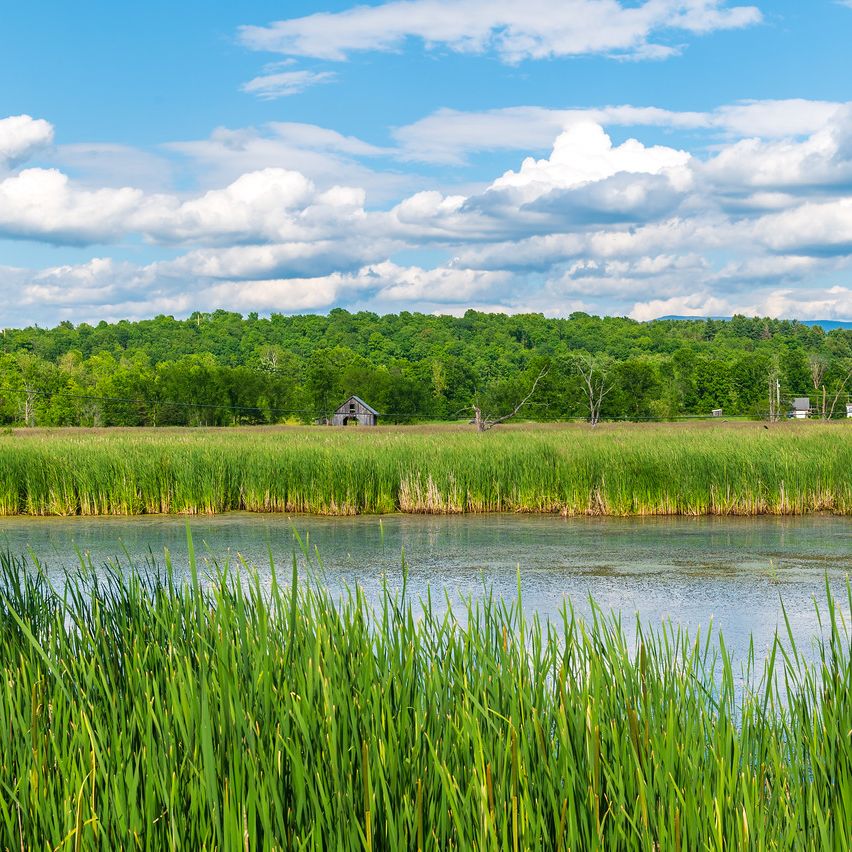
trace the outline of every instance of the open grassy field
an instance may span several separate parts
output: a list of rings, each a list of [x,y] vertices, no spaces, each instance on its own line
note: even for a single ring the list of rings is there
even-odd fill
[[[565,514],[741,514],[827,512],[852,514],[852,421],[828,423],[705,423],[636,425],[504,426],[479,435],[469,426],[349,428],[305,427],[210,429],[19,430],[0,436],[0,514],[77,515],[160,513],[213,513],[231,510],[333,514],[405,512],[559,512]]]
[[[84,568],[55,590],[42,575],[7,556],[0,563],[0,849],[619,850],[852,849],[852,668],[849,627],[840,613],[852,609],[852,590],[840,604],[822,600],[824,643],[809,663],[788,635],[777,639],[766,664],[734,669],[720,636],[691,637],[671,627],[649,633],[640,625],[629,643],[619,623],[601,614],[585,623],[565,609],[560,623],[525,622],[521,602],[489,599],[468,606],[463,618],[436,614],[428,600],[413,607],[404,590],[371,610],[357,590],[341,603],[292,574],[264,589],[255,576],[221,569],[209,585],[193,582],[178,587],[168,571],[157,581],[118,565],[110,574]]]

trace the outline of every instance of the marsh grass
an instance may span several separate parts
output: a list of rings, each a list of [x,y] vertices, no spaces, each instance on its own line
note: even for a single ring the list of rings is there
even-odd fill
[[[387,592],[373,609],[358,589],[339,600],[293,571],[266,586],[244,566],[219,566],[211,578],[200,578],[190,540],[191,582],[177,583],[170,569],[155,575],[117,565],[96,570],[85,563],[55,588],[39,568],[5,556],[0,567],[0,848],[7,849],[613,850],[848,849],[852,846],[852,676],[849,626],[830,593],[822,606],[823,641],[814,658],[797,649],[792,633],[777,639],[763,667],[750,655],[740,680],[720,636],[692,637],[671,625],[650,633],[639,623],[630,641],[620,622],[597,609],[583,622],[567,607],[555,623],[524,619],[522,603],[485,596],[458,614],[427,599],[413,603],[402,593]]]
[[[58,431],[0,436],[0,515],[124,515],[144,513],[212,513],[233,510],[340,515],[366,513],[556,512],[567,515],[718,514],[795,514],[818,511],[852,513],[852,429],[845,424],[780,424],[768,430],[758,423],[713,427],[674,425],[502,429],[482,435],[460,430],[377,429],[173,430]]]

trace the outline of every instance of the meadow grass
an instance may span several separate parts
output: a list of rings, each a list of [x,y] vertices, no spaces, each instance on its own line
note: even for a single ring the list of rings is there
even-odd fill
[[[777,639],[765,664],[749,661],[736,673],[720,636],[693,637],[671,626],[649,633],[640,624],[629,642],[620,622],[597,611],[584,622],[566,607],[559,622],[525,621],[522,602],[483,597],[459,614],[388,592],[373,609],[357,589],[341,600],[292,573],[263,587],[256,574],[220,567],[209,581],[199,577],[190,545],[192,582],[178,584],[169,569],[157,577],[117,566],[96,571],[84,564],[56,589],[36,567],[5,556],[0,570],[0,849],[616,850],[847,849],[852,847],[852,669],[849,627],[830,593],[822,606],[824,638],[815,657],[805,657],[790,635]]]
[[[768,428],[758,423],[706,425],[677,424],[499,428],[482,435],[465,428],[423,429],[404,427],[369,429],[314,428],[181,430],[20,431],[0,437],[0,514],[67,515],[121,515],[145,513],[211,513],[232,510],[329,514],[406,512],[443,513],[510,511],[624,515],[659,514],[793,514],[817,511],[852,514],[852,423],[781,423]]]

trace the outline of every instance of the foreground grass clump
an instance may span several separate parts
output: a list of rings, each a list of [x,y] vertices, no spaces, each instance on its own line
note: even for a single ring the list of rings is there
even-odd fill
[[[513,511],[624,515],[659,514],[792,514],[819,511],[852,514],[852,424],[783,423],[767,428],[758,423],[706,425],[686,424],[544,427],[505,428],[481,435],[460,428],[386,428],[353,430],[317,428],[210,430],[133,430],[17,433],[0,437],[0,515],[119,515],[149,513],[210,513],[234,510],[336,514],[403,512],[438,513]]]
[[[388,593],[375,612],[357,591],[339,603],[319,588],[300,586],[295,568],[289,584],[262,588],[256,574],[239,578],[222,568],[210,584],[177,585],[169,573],[158,580],[135,572],[81,570],[55,592],[43,575],[7,557],[0,568],[0,849],[236,849],[385,850],[852,849],[852,671],[847,624],[829,596],[825,640],[815,664],[808,664],[788,636],[759,674],[751,662],[742,687],[721,642],[694,639],[671,627],[626,641],[619,623],[600,614],[585,625],[566,610],[560,624],[525,623],[520,601],[470,603],[460,618]]]

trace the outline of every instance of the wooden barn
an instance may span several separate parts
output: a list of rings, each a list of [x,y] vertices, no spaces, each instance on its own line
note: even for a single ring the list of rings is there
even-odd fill
[[[357,425],[376,426],[377,422],[378,412],[357,396],[352,396],[336,409],[331,419],[331,425],[338,426]]]

